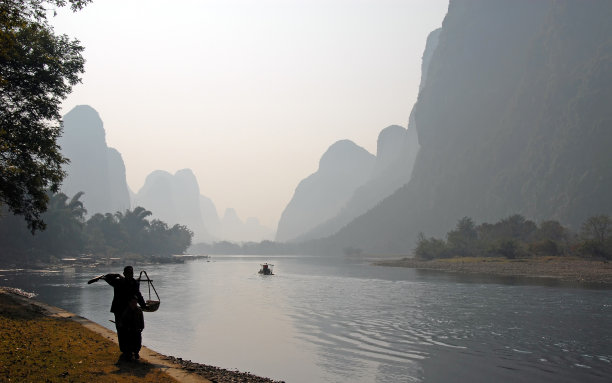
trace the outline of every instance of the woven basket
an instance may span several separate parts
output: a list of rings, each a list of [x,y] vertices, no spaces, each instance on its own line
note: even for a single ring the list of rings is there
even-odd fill
[[[147,300],[145,303],[146,303],[145,307],[142,308],[143,311],[148,312],[153,312],[157,311],[160,305],[160,301]]]

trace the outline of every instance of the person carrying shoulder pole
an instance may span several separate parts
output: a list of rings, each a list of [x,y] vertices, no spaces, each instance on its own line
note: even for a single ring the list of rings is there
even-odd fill
[[[129,339],[126,338],[125,326],[122,326],[122,317],[129,305],[132,298],[135,297],[139,306],[143,309],[146,305],[139,288],[139,282],[134,279],[133,266],[126,266],[123,272],[123,276],[119,274],[107,274],[89,281],[94,282],[101,278],[114,288],[114,294],[110,311],[114,314],[120,351],[121,351],[121,359],[127,360],[131,359],[129,347]]]

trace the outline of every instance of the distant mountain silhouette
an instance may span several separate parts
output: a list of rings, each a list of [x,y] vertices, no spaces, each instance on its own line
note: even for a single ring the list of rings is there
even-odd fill
[[[134,201],[136,194],[128,185],[128,191],[129,195],[130,203],[131,206],[135,206],[134,203]]]
[[[451,2],[422,88],[411,115],[418,133],[420,148],[409,183],[367,212],[321,243],[337,249],[350,246],[369,252],[407,254],[412,250],[419,231],[431,236],[443,236],[461,217],[468,216],[479,222],[493,222],[515,213],[537,220],[556,219],[576,229],[587,217],[597,214],[612,214],[612,150],[612,43],[612,1],[495,0],[481,1],[456,0]]]
[[[410,180],[414,163],[419,147],[417,133],[413,115],[410,115],[408,129],[395,125],[389,126],[381,131],[378,138],[376,162],[372,174],[365,184],[357,188],[352,196],[336,215],[296,238],[295,241],[299,242],[326,237],[332,235],[354,219],[371,209]],[[428,36],[427,42],[422,61],[422,72],[420,90],[424,86],[427,76],[427,69],[439,40],[441,29],[437,29]]]
[[[291,200],[281,215],[276,235],[276,241],[291,241],[306,233],[322,223],[337,215],[351,197],[357,188],[361,186],[370,178],[375,165],[375,157],[364,149],[348,140],[342,140],[331,145],[321,158],[317,172],[311,175],[299,183]]]
[[[392,125],[382,130],[379,135],[377,145],[377,154],[373,170],[365,183],[357,188],[348,199],[336,215],[296,238],[295,241],[303,241],[330,236],[357,217],[369,210],[409,181],[414,161],[418,151],[418,140],[414,127],[408,130],[398,125]]]
[[[249,218],[244,222],[240,219],[234,208],[227,208],[220,222],[219,230],[216,234],[219,239],[232,242],[259,242],[263,240],[271,240],[274,236],[273,231],[261,225],[256,218]]]
[[[216,207],[211,199],[203,195],[200,195],[199,203],[200,205],[200,210],[203,221],[208,233],[212,235],[211,241],[213,238],[218,239],[218,237],[221,232],[221,222],[219,217],[217,211]]]
[[[120,153],[116,150],[107,146],[102,120],[97,112],[91,107],[86,105],[79,105],[66,114],[63,119],[64,126],[63,133],[58,142],[61,147],[61,152],[70,159],[70,163],[64,167],[67,173],[61,188],[64,193],[71,196],[82,190],[85,194],[81,198],[90,216],[96,213],[112,213],[130,208],[130,200],[126,178],[125,166]]]
[[[424,88],[427,81],[430,66],[433,55],[439,43],[442,28],[438,28],[430,33],[427,38],[426,42],[426,46],[422,57],[421,70],[421,79],[419,87],[419,92]]]
[[[209,243],[221,241],[231,241],[236,242],[259,241],[273,238],[271,230],[260,225],[255,218],[249,218],[246,223],[241,221],[234,209],[227,209],[224,217],[220,219],[213,201],[200,193],[198,182],[191,169],[183,169],[178,171],[173,175],[166,171],[160,170],[154,171],[148,175],[143,186],[134,197],[134,206],[142,206],[153,213],[153,217],[162,220],[170,225],[179,224],[184,225],[194,232],[193,243],[204,242]]]
[[[144,207],[153,213],[153,217],[162,220],[171,226],[175,224],[185,225],[194,232],[194,242],[208,239],[208,233],[205,228],[200,209],[200,194],[198,182],[193,173],[190,169],[183,169],[178,171],[173,175],[165,171],[157,170],[148,175],[143,186],[134,197],[134,205]]]
[[[114,213],[138,206],[142,206],[153,213],[153,217],[162,220],[171,226],[178,223],[186,226],[195,233],[193,242],[209,242],[227,240],[238,242],[269,240],[274,237],[273,231],[259,224],[256,218],[249,218],[243,223],[232,208],[225,224],[220,220],[214,203],[207,197],[201,195],[196,177],[190,169],[179,170],[174,175],[158,169],[147,176],[145,183],[137,193],[133,193],[127,185],[125,166],[120,153],[116,149],[107,147],[103,125],[98,113],[91,106],[81,105],[74,108],[63,117],[64,132],[58,141],[63,154],[71,160],[64,168],[68,174],[62,185],[62,191],[71,197],[80,191],[86,192],[81,198],[90,216],[96,213]]]
[[[227,208],[221,221],[222,227],[229,232],[238,233],[243,225],[243,223],[236,213],[235,209],[231,208]],[[235,239],[224,236],[228,240],[235,240]]]

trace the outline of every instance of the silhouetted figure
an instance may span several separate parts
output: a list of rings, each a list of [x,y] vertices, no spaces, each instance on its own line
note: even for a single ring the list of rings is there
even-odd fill
[[[144,328],[144,319],[142,310],[138,306],[138,296],[134,295],[130,300],[128,306],[121,316],[120,326],[122,330],[124,338],[124,351],[123,351],[127,358],[131,359],[132,357],[137,361],[139,358],[139,352],[141,348],[142,336],[142,332]]]
[[[132,266],[125,266],[122,277],[120,274],[108,274],[101,278],[114,288],[114,295],[110,311],[114,313],[120,351],[122,352],[122,358],[126,359],[130,359],[130,355],[126,348],[126,338],[121,323],[122,315],[128,307],[131,298],[135,296],[140,307],[145,307],[145,302],[139,290],[139,282],[133,278],[133,270]]]
[[[268,266],[274,266],[266,263],[261,265],[262,266],[260,270],[259,269],[259,274],[268,275],[273,275],[272,268]]]

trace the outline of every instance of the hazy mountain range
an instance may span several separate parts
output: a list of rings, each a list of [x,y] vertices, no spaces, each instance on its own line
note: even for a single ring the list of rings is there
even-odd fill
[[[127,185],[125,167],[120,153],[106,144],[103,123],[98,113],[91,106],[81,105],[74,108],[64,116],[64,132],[59,141],[63,154],[71,160],[65,168],[67,175],[62,186],[62,191],[70,196],[80,191],[86,192],[81,198],[90,216],[96,213],[112,213],[141,205],[153,213],[153,218],[160,219],[170,225],[178,224],[185,225],[194,232],[194,243],[199,241],[206,242],[226,240],[238,242],[272,239],[274,235],[271,229],[265,228],[253,217],[243,222],[233,209],[227,209],[223,218],[219,218],[216,208],[212,200],[200,194],[200,190],[196,177],[190,169],[179,170],[174,175],[162,170],[157,170],[148,175],[142,188],[136,193],[131,192]]]
[[[254,241],[259,241],[273,238],[273,231],[259,224],[258,220],[254,218],[249,218],[245,221],[241,220],[235,210],[231,208],[226,209],[224,216],[219,218],[216,207],[210,198],[200,194],[200,189],[196,178],[191,169],[183,169],[178,171],[173,175],[165,171],[157,170],[148,175],[143,186],[134,196],[133,206],[143,206],[152,211],[155,217],[172,224],[179,223],[188,226],[194,233],[194,243],[219,241],[224,240],[237,242]]]
[[[366,150],[356,151],[357,146],[349,141],[345,142],[341,141],[331,146],[321,159],[319,170],[299,184],[292,199],[282,215],[278,226],[276,240],[281,241],[302,242],[331,236],[354,219],[371,209],[410,180],[414,163],[419,147],[414,115],[411,113],[407,129],[397,125],[390,126],[382,130],[378,136],[376,156],[360,161],[359,154]],[[427,80],[427,69],[434,51],[439,41],[440,28],[429,35],[423,57],[420,90]],[[350,181],[346,181],[346,177],[352,177]],[[342,152],[340,143],[344,143]]]
[[[194,174],[190,169],[183,169],[178,171],[173,175],[165,171],[157,170],[149,174],[140,190],[134,195],[133,206],[142,206],[151,211],[154,217],[170,224],[179,223],[188,227],[194,232],[194,241],[206,239],[210,236],[205,226],[199,205],[200,192],[198,183]]]
[[[343,140],[335,143],[324,153],[320,160],[318,171],[300,182],[296,189],[293,197],[281,215],[276,235],[276,241],[287,241],[295,238],[338,214],[356,188],[364,184],[370,176],[375,164],[375,157],[363,148],[348,140]]]
[[[376,206],[322,242],[330,248],[355,247],[367,252],[408,254],[413,248],[418,232],[442,237],[461,217],[468,216],[479,222],[492,222],[516,213],[537,221],[554,219],[576,229],[591,215],[612,213],[612,150],[612,107],[612,1],[564,1],[498,0],[484,1],[456,0],[451,2],[429,64],[423,69],[428,73],[410,117],[418,133],[420,147],[410,181]]]
[[[452,0],[441,29],[430,33],[423,56],[421,84],[418,99],[408,116],[407,128],[390,125],[379,134],[376,157],[347,139],[333,143],[320,159],[318,170],[299,183],[280,219],[275,239],[330,253],[350,247],[367,253],[410,254],[420,231],[429,236],[440,236],[452,229],[460,218],[467,216],[478,222],[493,222],[516,213],[537,221],[553,219],[575,229],[588,217],[598,214],[612,214],[612,107],[612,22],[612,2],[600,0],[580,2],[572,0],[490,0],[486,1]],[[134,199],[171,222],[176,218],[198,229],[199,240],[264,238],[263,230],[254,219],[242,222],[231,208],[220,218],[212,201],[201,195],[194,175],[187,169],[173,175],[159,171],[152,173]],[[125,206],[125,170],[119,154],[104,143],[104,132],[98,115],[89,107],[78,107],[66,115],[66,135],[81,134],[73,131],[88,110],[93,141],[86,144],[67,136],[62,145],[69,157],[74,156],[65,188],[71,194],[84,189],[89,212]],[[88,192],[83,176],[97,174],[86,182],[99,190]]]
[[[318,171],[302,181],[298,186],[292,199],[284,211],[279,222],[276,239],[280,241],[300,242],[332,235],[353,219],[367,211],[408,181],[418,148],[418,142],[414,128],[408,130],[400,126],[392,125],[382,130],[379,135],[377,145],[377,156],[372,155],[350,141],[340,141],[331,146],[321,159]]]

